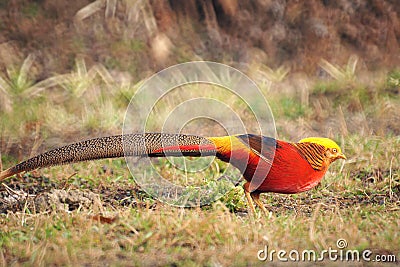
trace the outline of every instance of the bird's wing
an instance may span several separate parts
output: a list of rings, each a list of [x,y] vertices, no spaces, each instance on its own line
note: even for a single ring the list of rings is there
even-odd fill
[[[261,158],[262,160],[271,165],[272,164],[276,148],[277,148],[277,143],[276,139],[269,137],[258,135],[248,134],[244,134],[246,135],[238,135],[237,138],[244,144],[251,149],[251,151]]]

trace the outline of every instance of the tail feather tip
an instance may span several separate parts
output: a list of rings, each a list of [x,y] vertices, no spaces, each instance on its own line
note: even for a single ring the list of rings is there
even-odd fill
[[[4,171],[0,172],[0,181],[1,181],[15,174],[11,168],[9,169],[8,169]]]

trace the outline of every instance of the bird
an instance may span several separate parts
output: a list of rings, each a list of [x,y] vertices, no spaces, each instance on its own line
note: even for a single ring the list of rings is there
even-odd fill
[[[16,174],[50,166],[67,164],[91,160],[129,156],[145,157],[188,156],[196,157],[213,156],[225,162],[229,162],[240,171],[245,181],[243,185],[244,193],[251,211],[255,213],[254,203],[266,214],[267,210],[260,199],[260,193],[297,194],[311,189],[319,184],[331,164],[339,159],[347,159],[337,143],[329,138],[319,137],[308,137],[296,142],[288,142],[265,136],[253,134],[243,134],[214,137],[208,137],[186,134],[160,133],[133,133],[127,134],[101,137],[85,140],[56,148],[28,159],[0,173],[0,181]]]

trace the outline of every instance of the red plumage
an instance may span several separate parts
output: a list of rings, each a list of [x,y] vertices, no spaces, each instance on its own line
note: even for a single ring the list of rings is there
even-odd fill
[[[242,171],[243,176],[250,185],[250,191],[269,192],[291,194],[306,191],[317,185],[319,183],[326,172],[326,168],[319,170],[313,169],[309,162],[300,154],[298,150],[293,144],[271,138],[254,135],[240,135],[238,136],[209,138],[214,142],[215,146],[209,145],[190,145],[166,147],[156,151],[158,153],[163,152],[168,153],[179,151],[183,154],[187,154],[188,151],[198,150],[209,151],[214,149],[218,158],[231,164]]]
[[[306,191],[317,185],[321,180],[326,172],[326,170],[314,170],[311,166],[292,144],[278,140],[273,161],[274,162],[270,165],[262,160],[257,156],[253,154],[254,159],[254,163],[249,164],[249,167],[259,164],[258,168],[265,169],[269,168],[271,166],[268,173],[265,178],[264,182],[259,186],[257,190],[263,192],[271,192],[291,194]],[[254,177],[250,174],[248,178],[245,172],[244,178],[250,182]],[[258,172],[262,175],[262,171]]]

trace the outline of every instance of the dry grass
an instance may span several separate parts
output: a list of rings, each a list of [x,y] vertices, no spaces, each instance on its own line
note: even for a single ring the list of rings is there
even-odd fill
[[[398,254],[399,242],[398,224],[400,219],[398,203],[375,204],[353,203],[345,208],[341,207],[344,200],[337,200],[337,194],[327,197],[322,195],[320,199],[314,201],[315,194],[321,194],[316,192],[308,195],[302,195],[300,200],[296,198],[279,196],[275,197],[268,196],[270,203],[282,202],[286,204],[275,209],[274,214],[269,220],[263,217],[255,219],[251,216],[242,216],[230,212],[222,202],[215,202],[212,207],[204,209],[189,209],[175,208],[158,203],[150,207],[121,208],[109,207],[102,210],[102,214],[107,217],[118,217],[110,224],[95,220],[91,216],[97,210],[83,211],[39,213],[40,214],[11,213],[1,218],[2,230],[1,238],[3,263],[19,265],[92,265],[177,266],[264,265],[257,258],[257,252],[266,245],[271,249],[298,250],[311,249],[321,251],[330,247],[336,248],[336,240],[340,238],[346,239],[350,249],[362,250],[369,249],[381,254]],[[308,209],[305,213],[300,208],[306,200]]]

